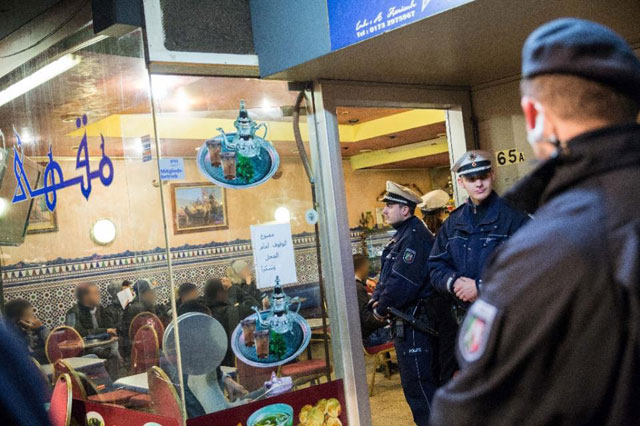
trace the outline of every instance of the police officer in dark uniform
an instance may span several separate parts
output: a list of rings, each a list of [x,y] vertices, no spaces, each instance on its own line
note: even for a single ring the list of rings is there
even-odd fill
[[[382,253],[380,279],[370,303],[375,317],[381,320],[389,318],[387,307],[395,308],[426,322],[429,321],[426,302],[432,290],[428,282],[427,259],[433,243],[433,236],[422,221],[414,216],[414,212],[421,199],[410,189],[389,181],[386,187],[387,191],[382,201],[386,203],[383,213],[386,221],[395,228],[396,232]],[[438,384],[432,372],[432,337],[396,319],[394,323],[394,342],[398,359],[398,365],[405,397],[411,409],[415,423],[420,426],[428,424],[431,399]]]
[[[429,258],[429,264],[431,283],[439,292],[450,295],[450,309],[456,321],[443,323],[440,334],[439,363],[443,382],[448,381],[458,367],[455,358],[455,341],[458,328],[469,306],[477,297],[482,285],[481,274],[489,256],[498,246],[516,232],[528,219],[527,215],[513,207],[493,191],[494,173],[492,169],[491,154],[483,151],[468,151],[452,166],[452,171],[458,174],[458,182],[467,192],[469,196],[467,201],[451,213],[438,234]]]
[[[544,25],[531,34],[524,45],[521,92],[528,138],[542,164],[521,182],[510,196],[535,214],[536,218],[505,243],[492,258],[483,276],[485,285],[462,324],[457,345],[461,372],[435,395],[432,425],[640,425],[640,125],[636,122],[640,108],[640,61],[625,40],[608,28],[589,21],[564,17]]]

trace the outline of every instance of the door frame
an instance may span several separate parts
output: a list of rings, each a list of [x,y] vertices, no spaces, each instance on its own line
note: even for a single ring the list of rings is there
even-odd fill
[[[347,212],[347,204],[336,111],[337,106],[393,108],[425,108],[445,110],[450,159],[452,165],[464,152],[475,146],[472,127],[470,91],[466,88],[428,87],[420,86],[319,80],[314,82],[311,89],[306,92],[307,109],[310,137],[310,147],[315,178],[320,220],[319,225],[323,274],[326,282],[328,307],[331,320],[333,359],[336,376],[344,379],[347,417],[350,424],[371,425],[371,416],[356,291],[352,258],[351,238]],[[455,199],[459,203],[462,199],[454,182]]]

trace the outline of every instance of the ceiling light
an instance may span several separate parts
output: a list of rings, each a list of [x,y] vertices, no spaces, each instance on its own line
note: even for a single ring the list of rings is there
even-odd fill
[[[14,84],[1,91],[0,92],[0,107],[55,77],[63,73],[77,65],[81,62],[81,57],[76,55],[68,54],[54,61]]]
[[[361,153],[365,153],[372,152],[372,149],[362,149],[358,151]]]
[[[285,207],[280,207],[276,209],[274,216],[277,223],[286,223],[290,222],[291,216],[290,211]]]
[[[360,120],[356,118],[352,119],[350,119],[347,121],[351,124],[355,124],[359,122]]]
[[[96,221],[91,230],[91,236],[93,240],[96,244],[103,245],[107,245],[111,243],[115,239],[116,235],[116,226],[111,220],[107,219],[100,219]]]

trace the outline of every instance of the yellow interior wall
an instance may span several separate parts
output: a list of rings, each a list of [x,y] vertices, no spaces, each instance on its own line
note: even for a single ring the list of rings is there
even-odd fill
[[[3,247],[3,264],[8,265],[19,262],[38,263],[58,258],[72,258],[146,250],[165,246],[159,189],[151,184],[158,177],[155,161],[144,163],[137,157],[135,160],[114,160],[115,174],[111,186],[105,187],[95,179],[89,201],[84,199],[78,186],[59,190],[57,206],[58,232],[27,235],[25,242],[20,247]],[[250,225],[273,221],[275,209],[283,205],[291,210],[292,233],[313,232],[313,227],[305,223],[304,212],[312,207],[310,188],[299,159],[284,158],[282,162],[283,176],[254,188],[238,190],[227,190],[227,209],[229,229],[174,235],[172,221],[171,196],[171,182],[163,185],[171,247],[208,243],[212,241],[223,242],[250,238]],[[361,212],[375,212],[375,208],[383,205],[375,200],[384,189],[386,180],[393,180],[400,183],[414,183],[426,192],[432,188],[429,170],[402,170],[392,171],[352,170],[348,161],[343,161],[350,228],[358,226]],[[109,218],[116,224],[118,235],[110,246],[99,246],[90,239],[91,225],[100,218]],[[205,182],[193,159],[185,159],[186,179],[178,182]],[[66,178],[76,176],[75,159],[60,162]],[[92,162],[92,171],[98,163]]]

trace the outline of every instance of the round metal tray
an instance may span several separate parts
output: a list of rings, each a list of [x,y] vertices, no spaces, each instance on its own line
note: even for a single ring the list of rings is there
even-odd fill
[[[285,364],[293,360],[297,357],[305,350],[309,343],[311,338],[311,330],[305,319],[297,313],[292,312],[288,313],[293,317],[294,323],[292,331],[283,335],[287,346],[287,349],[283,358],[279,359],[270,354],[269,358],[263,359],[258,359],[255,346],[251,347],[245,347],[241,324],[239,324],[232,333],[231,342],[232,349],[236,356],[243,362],[251,366],[265,368],[277,366]],[[261,315],[265,320],[269,312],[262,312]],[[257,314],[252,314],[246,319],[255,319]]]
[[[222,167],[215,167],[211,165],[208,148],[206,142],[199,148],[196,160],[197,164],[200,171],[208,180],[222,187],[240,189],[254,187],[259,185],[269,180],[278,169],[280,162],[279,156],[274,146],[268,140],[261,143],[259,156],[249,158],[254,168],[254,177],[248,182],[238,178],[231,180],[225,179]],[[236,133],[229,133],[227,136],[227,141],[232,140]],[[222,140],[222,136],[218,136],[213,139]]]

